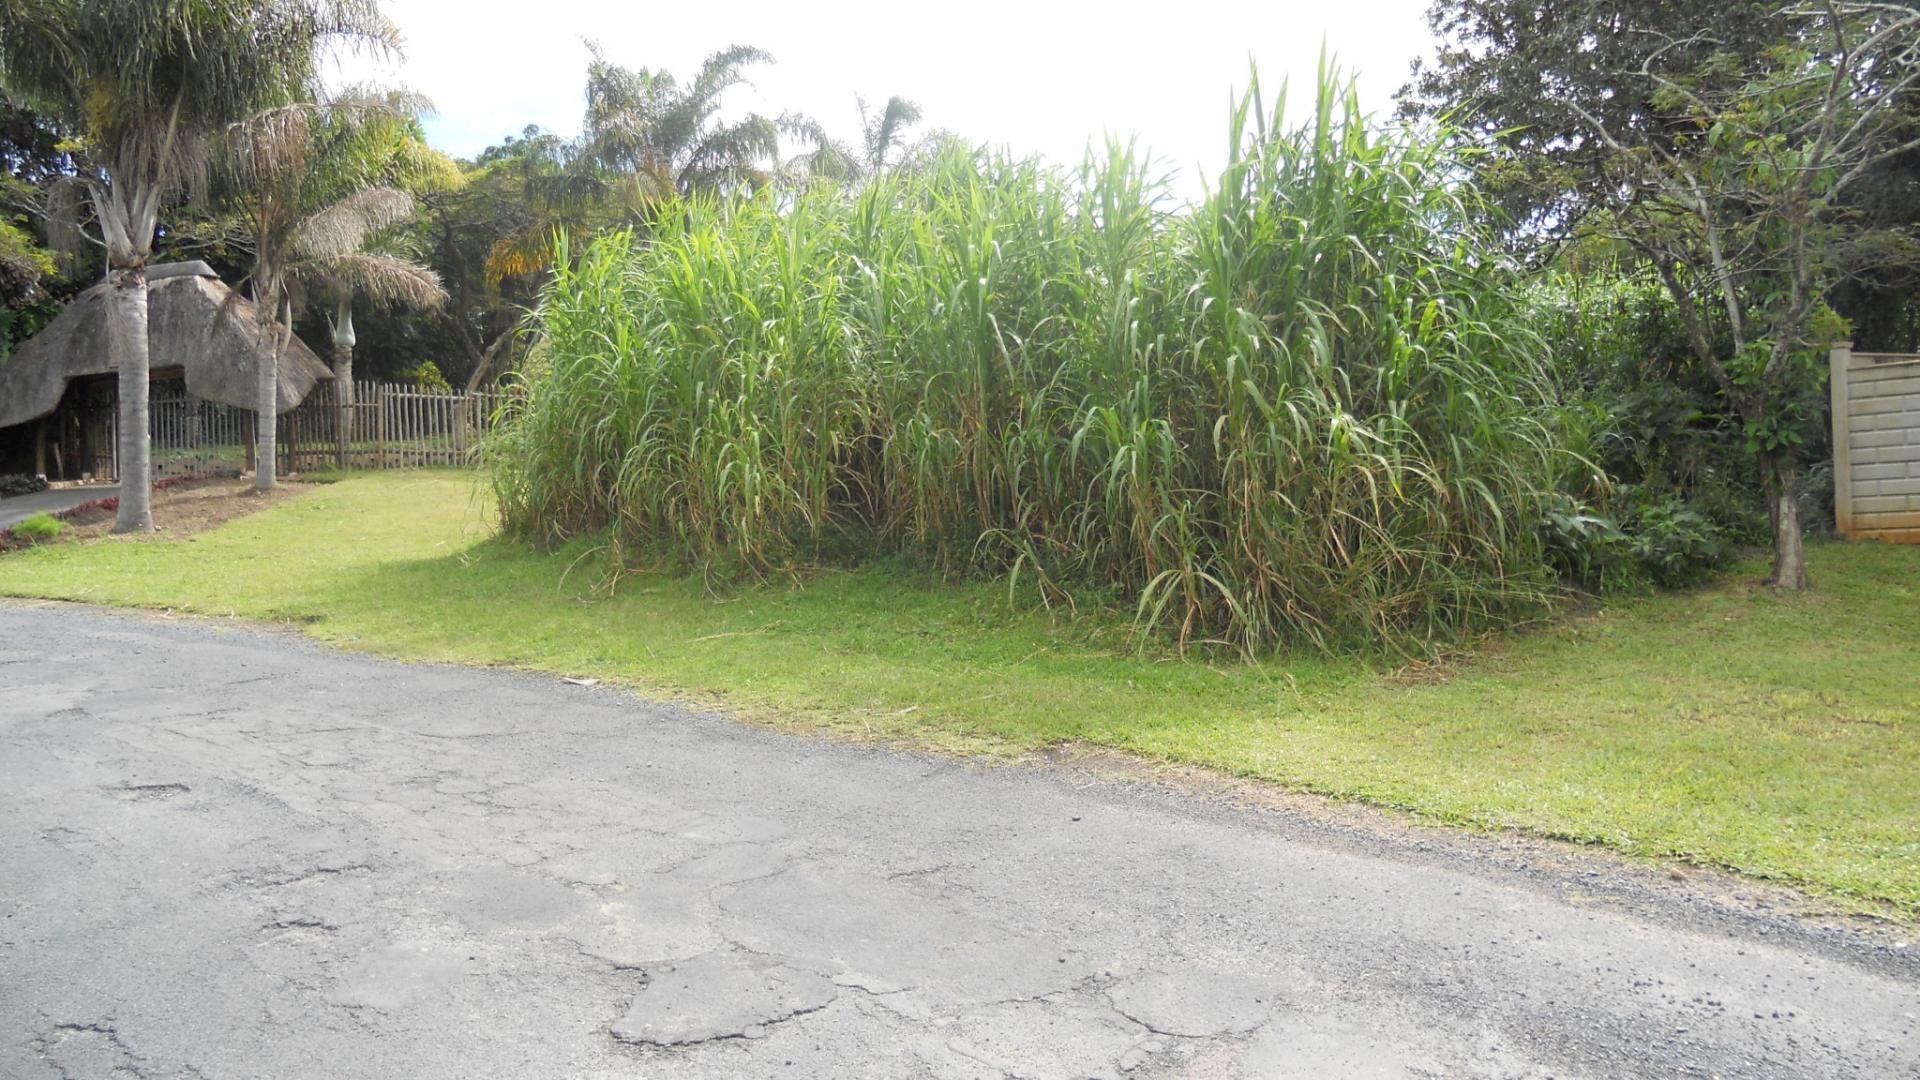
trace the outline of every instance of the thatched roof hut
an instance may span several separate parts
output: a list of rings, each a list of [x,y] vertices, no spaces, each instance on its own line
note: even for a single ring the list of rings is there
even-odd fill
[[[157,265],[148,270],[150,367],[158,375],[182,370],[187,391],[200,399],[251,409],[255,400],[258,359],[274,346],[273,337],[262,331],[253,303],[229,289],[203,261]],[[39,333],[20,347],[0,369],[0,429],[32,420],[56,411],[70,380],[115,371],[108,347],[108,288],[104,282],[81,293]],[[279,411],[284,412],[299,404],[318,381],[333,378],[329,369],[296,337],[283,346],[278,365]]]

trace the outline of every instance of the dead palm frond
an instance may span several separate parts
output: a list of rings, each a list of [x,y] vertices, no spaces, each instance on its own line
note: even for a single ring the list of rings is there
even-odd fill
[[[355,251],[314,260],[310,265],[312,272],[326,284],[326,292],[334,298],[360,296],[379,304],[425,309],[437,308],[446,302],[447,294],[438,273],[399,254],[377,251]]]
[[[410,219],[415,210],[415,199],[409,192],[390,187],[370,187],[352,193],[307,215],[300,220],[288,245],[288,253],[294,261],[318,261],[362,251],[374,235]]]

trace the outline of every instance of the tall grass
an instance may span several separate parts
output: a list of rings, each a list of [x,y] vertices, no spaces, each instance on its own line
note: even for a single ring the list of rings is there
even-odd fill
[[[522,404],[487,448],[506,531],[542,543],[604,529],[624,564],[672,555],[715,574],[783,575],[825,558],[908,552],[960,572],[1001,573],[1051,599],[1087,594],[1122,598],[1147,630],[1253,648],[1284,641],[1421,648],[1532,609],[1550,595],[1538,523],[1551,493],[1583,472],[1580,434],[1562,421],[1543,348],[1511,304],[1516,278],[1475,226],[1473,195],[1442,134],[1379,130],[1366,122],[1348,92],[1323,78],[1312,121],[1281,131],[1255,87],[1231,114],[1229,163],[1199,207],[1172,209],[1166,184],[1130,146],[1111,145],[1075,172],[952,147],[921,171],[879,177],[858,192],[675,203],[644,236],[606,235],[559,269],[543,301]]]

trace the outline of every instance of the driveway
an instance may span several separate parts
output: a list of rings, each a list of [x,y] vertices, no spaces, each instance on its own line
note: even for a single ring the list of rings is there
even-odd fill
[[[1920,967],[1892,929],[1829,927],[1667,879],[1667,872],[1528,842],[1388,826],[1385,816],[1259,805],[1234,795],[1107,776],[1076,765],[1011,765],[927,756],[794,736],[548,677],[388,662],[329,651],[277,633],[62,606],[0,603],[0,1074],[9,1077],[1109,1077],[1548,1076],[1911,1077],[1920,1072]]]
[[[117,484],[90,484],[85,486],[62,488],[0,499],[0,531],[8,528],[34,513],[43,511],[55,512],[73,507],[85,502],[117,495]]]

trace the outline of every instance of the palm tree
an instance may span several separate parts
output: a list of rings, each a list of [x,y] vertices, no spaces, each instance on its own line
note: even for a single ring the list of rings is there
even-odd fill
[[[266,110],[230,126],[225,137],[224,171],[233,184],[228,199],[251,235],[255,255],[249,286],[261,321],[269,323],[276,345],[260,364],[256,404],[256,491],[274,488],[278,401],[277,359],[291,336],[291,313],[309,288],[335,300],[336,375],[343,377],[342,410],[351,407],[351,302],[356,293],[381,301],[433,307],[447,298],[436,273],[380,242],[383,233],[413,216],[413,194],[397,186],[423,148],[407,126],[424,104],[402,93],[350,91],[322,101],[299,102]]]
[[[151,477],[147,406],[149,371],[146,268],[163,204],[204,161],[209,139],[227,124],[264,106],[297,98],[312,88],[321,47],[337,43],[391,50],[398,37],[372,0],[9,0],[0,24],[0,89],[81,134],[80,176],[106,249],[111,291],[110,347],[118,370],[120,495],[115,531],[151,530]]]
[[[429,309],[442,307],[449,297],[436,272],[411,258],[413,254],[390,240],[373,238],[374,216],[361,219],[368,231],[357,250],[349,242],[327,251],[314,244],[289,269],[289,288],[294,298],[287,307],[297,306],[301,291],[332,307],[328,319],[332,342],[332,358],[337,408],[337,432],[344,462],[346,445],[351,440],[352,412],[355,404],[354,349],[357,343],[353,322],[353,305],[357,297],[381,305]],[[408,206],[404,217],[412,217],[412,194],[408,193]]]
[[[858,152],[835,139],[817,122],[802,116],[782,117],[785,132],[807,147],[786,164],[788,174],[803,179],[819,178],[847,187],[894,167],[905,154],[895,153],[905,147],[906,133],[920,121],[922,115],[917,103],[893,95],[877,113],[870,110],[865,99],[857,99],[861,119],[862,145]]]
[[[489,256],[489,274],[495,281],[545,267],[556,230],[578,233],[625,225],[644,225],[659,202],[695,193],[752,190],[773,182],[781,132],[798,118],[771,118],[754,112],[734,121],[720,118],[726,92],[747,82],[751,66],[772,62],[772,56],[751,46],[733,46],[710,55],[692,81],[684,84],[669,72],[627,68],[609,61],[597,45],[590,44],[586,113],[581,138],[563,150],[561,168],[529,176],[528,199],[543,211],[536,222],[502,239]]]

